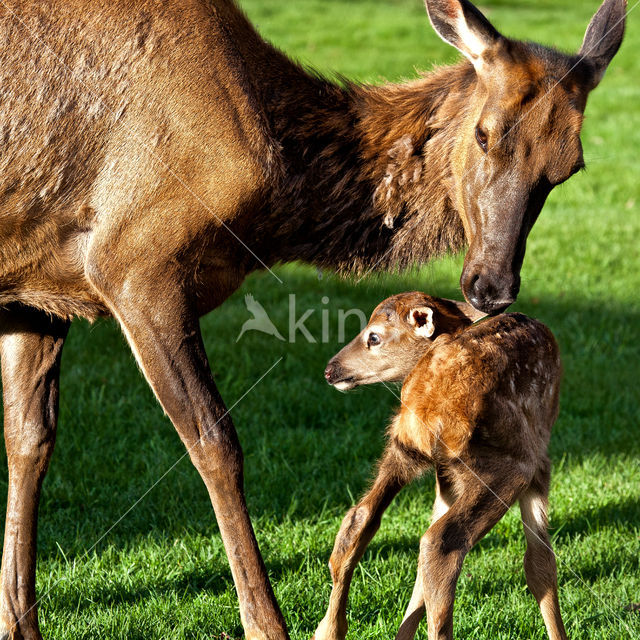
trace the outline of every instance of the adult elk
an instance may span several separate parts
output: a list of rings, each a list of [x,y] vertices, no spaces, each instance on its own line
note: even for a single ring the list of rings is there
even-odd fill
[[[262,39],[231,0],[111,0],[4,0],[0,5],[0,144],[0,303],[3,307],[0,334],[9,484],[0,599],[0,630],[12,638],[39,638],[34,581],[38,497],[55,438],[60,353],[71,317],[115,316],[148,382],[176,428],[210,493],[238,593],[246,638],[287,638],[286,626],[273,595],[250,522],[243,493],[242,454],[236,433],[212,378],[200,334],[198,317],[224,302],[250,271],[282,261],[299,259],[342,270],[409,265],[470,242],[461,283],[464,294],[479,309],[496,312],[515,299],[526,238],[549,190],[582,166],[579,132],[587,95],[599,82],[623,38],[625,0],[606,0],[589,25],[580,54],[572,56],[502,37],[467,0],[428,0],[427,9],[435,30],[470,60],[407,83],[381,86],[337,85],[304,70]]]

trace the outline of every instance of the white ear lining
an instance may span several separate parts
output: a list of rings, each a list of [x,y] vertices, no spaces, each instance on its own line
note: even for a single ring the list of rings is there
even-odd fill
[[[456,29],[459,37],[465,48],[460,50],[471,62],[478,71],[483,65],[482,56],[488,47],[469,27],[461,11],[456,20]]]
[[[432,336],[435,331],[435,326],[433,320],[433,310],[428,307],[419,307],[411,310],[409,314],[409,322],[414,328],[414,333],[418,336],[428,338]],[[427,316],[425,322],[419,325],[416,320],[414,315],[416,311]]]
[[[500,35],[483,14],[468,0],[426,0],[427,12],[432,25],[439,37],[460,51],[474,66],[479,73],[484,66],[483,54],[496,42]]]

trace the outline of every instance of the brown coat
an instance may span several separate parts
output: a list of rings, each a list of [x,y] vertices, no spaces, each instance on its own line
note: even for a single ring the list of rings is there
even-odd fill
[[[561,365],[559,351],[552,333],[542,323],[520,314],[503,314],[471,325],[468,305],[412,292],[391,297],[377,306],[366,328],[330,361],[325,372],[328,382],[343,390],[362,384],[403,380],[399,409],[389,428],[389,440],[371,488],[345,516],[329,562],[333,584],[329,607],[316,632],[315,640],[343,640],[347,630],[346,604],[352,573],[378,528],[383,513],[400,490],[429,467],[436,471],[436,497],[432,514],[432,525],[422,537],[415,588],[396,640],[411,640],[426,611],[429,640],[453,640],[453,604],[457,580],[467,552],[496,524],[514,502],[519,501],[528,545],[525,557],[525,570],[529,587],[537,599],[551,640],[567,640],[558,602],[556,562],[547,530],[547,507],[550,471],[547,449],[553,423],[557,420]]]

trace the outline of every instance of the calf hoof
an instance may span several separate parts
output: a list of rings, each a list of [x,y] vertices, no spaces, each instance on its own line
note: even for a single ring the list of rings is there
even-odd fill
[[[325,616],[318,626],[311,640],[344,640],[347,630],[347,624],[346,619],[341,623],[332,622],[327,618]]]

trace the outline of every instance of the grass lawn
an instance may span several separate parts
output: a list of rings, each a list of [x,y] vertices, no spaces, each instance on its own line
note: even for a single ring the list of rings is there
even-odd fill
[[[624,609],[640,600],[640,153],[640,7],[631,11],[624,45],[588,105],[583,138],[588,169],[554,191],[530,238],[517,309],[547,322],[560,342],[566,371],[559,419],[550,445],[554,469],[551,497],[551,523],[559,567],[560,600],[569,635],[573,640],[640,638],[640,615]],[[114,322],[75,323],[64,355],[58,443],[43,493],[40,514],[38,582],[41,625],[45,638],[158,639],[237,637],[241,632],[235,591],[205,488],[186,457],[181,443],[144,382]],[[384,428],[397,400],[386,388],[365,388],[343,396],[326,385],[321,374],[328,358],[337,351],[337,310],[358,307],[368,314],[379,300],[392,293],[417,288],[436,295],[457,297],[462,258],[452,256],[405,276],[372,276],[357,284],[298,264],[276,269],[283,285],[267,273],[254,274],[230,300],[202,321],[207,348],[222,394],[231,407],[278,358],[280,362],[232,411],[245,451],[247,497],[262,550],[294,640],[308,639],[325,610],[330,589],[327,562],[343,513],[364,490],[384,443]],[[430,29],[421,0],[242,0],[242,4],[264,35],[304,62],[366,81],[397,80],[457,57]],[[467,639],[547,638],[522,570],[524,539],[516,508],[467,556],[457,590],[455,635]],[[355,574],[350,603],[350,638],[393,638],[413,586],[418,542],[428,523],[434,482],[428,476],[405,491],[387,512],[380,531]],[[577,49],[598,0],[484,0],[483,9],[505,34]],[[319,342],[312,345],[300,336],[294,345],[254,331],[234,342],[247,315],[243,295],[252,292],[284,334],[287,329],[289,294],[296,293],[298,309],[316,309],[306,325]],[[329,310],[329,342],[321,342],[321,309]],[[6,464],[1,463],[0,483],[6,492]],[[347,323],[349,336],[357,331],[354,318]]]

